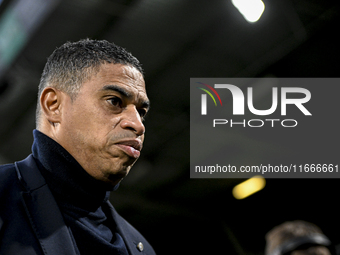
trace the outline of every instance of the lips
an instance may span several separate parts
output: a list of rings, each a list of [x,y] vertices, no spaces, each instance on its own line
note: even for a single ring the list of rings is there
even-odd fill
[[[115,144],[129,156],[134,158],[138,158],[140,156],[140,152],[142,148],[142,142],[139,140],[127,140],[123,141],[120,141]]]

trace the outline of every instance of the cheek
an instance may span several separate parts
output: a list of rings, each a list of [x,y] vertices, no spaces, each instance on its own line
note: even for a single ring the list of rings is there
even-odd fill
[[[119,129],[120,117],[115,116],[115,117],[97,112],[98,111],[88,112],[83,111],[83,112],[73,116],[69,119],[69,128],[74,135],[85,144],[86,142],[88,146],[95,147],[99,147],[103,148],[108,143],[117,136],[117,130]]]
[[[75,129],[80,130],[93,130],[97,124],[98,123],[100,123],[100,113],[97,108],[91,105],[74,103],[74,105],[67,110],[65,114],[66,121],[69,126]]]
[[[70,139],[74,143],[79,143],[77,147],[79,147],[85,143],[89,140],[97,136],[97,132],[95,131],[99,129],[96,123],[97,123],[96,119],[96,114],[93,114],[87,110],[89,109],[84,108],[80,110],[79,107],[73,107],[68,110],[63,117],[63,123],[61,123],[61,127],[66,135],[66,139]]]
[[[63,126],[65,138],[70,140],[71,143],[79,149],[86,150],[103,150],[118,136],[119,124],[121,119],[122,118],[107,111],[106,111],[104,106],[93,103],[84,104],[79,104],[75,103],[69,107],[65,113]]]

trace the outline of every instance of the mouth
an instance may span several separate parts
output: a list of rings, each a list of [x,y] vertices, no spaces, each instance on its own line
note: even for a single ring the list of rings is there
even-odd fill
[[[141,149],[142,149],[142,143],[140,140],[134,139],[132,140],[130,140],[120,141],[116,143],[115,144],[129,156],[136,159],[139,158]]]

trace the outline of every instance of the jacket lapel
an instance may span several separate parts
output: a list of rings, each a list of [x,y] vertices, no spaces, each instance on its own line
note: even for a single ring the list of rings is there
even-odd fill
[[[41,245],[43,251],[45,255],[57,255],[61,254],[66,255],[73,255],[77,254],[69,232],[65,224],[57,204],[43,177],[40,173],[32,155],[29,156],[29,157],[22,161],[15,163],[17,173],[19,180],[23,187],[22,197],[24,206],[33,230]]]
[[[116,223],[117,227],[117,230],[120,234],[124,240],[125,243],[128,250],[131,255],[140,255],[145,253],[137,247],[139,244],[144,241],[139,238],[140,234],[127,222],[118,214],[112,205],[108,202],[113,218]]]

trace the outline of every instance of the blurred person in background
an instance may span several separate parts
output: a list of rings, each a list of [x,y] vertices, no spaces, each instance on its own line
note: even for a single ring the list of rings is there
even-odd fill
[[[43,254],[58,255],[117,254],[121,255],[134,254],[155,254],[154,250],[141,234],[118,214],[109,201],[110,192],[118,188],[120,182],[128,173],[140,155],[144,139],[145,128],[143,120],[149,109],[149,100],[146,93],[143,71],[138,60],[123,48],[107,41],[85,39],[74,43],[68,42],[56,49],[48,59],[42,74],[39,89],[36,119],[36,128],[33,132],[34,138],[31,155],[22,161],[0,167],[0,255],[30,255]]]
[[[332,255],[336,255],[335,249],[330,240],[325,236],[320,228],[314,224],[305,221],[298,220],[294,221],[288,221],[282,224],[275,227],[267,233],[265,237],[266,239],[265,255]]]

